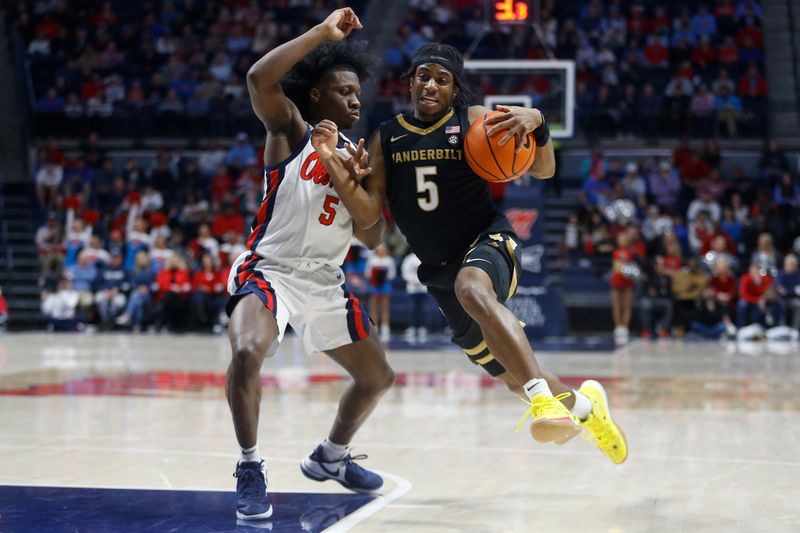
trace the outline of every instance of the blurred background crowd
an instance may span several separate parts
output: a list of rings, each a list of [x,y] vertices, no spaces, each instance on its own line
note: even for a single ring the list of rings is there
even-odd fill
[[[555,178],[575,186],[575,207],[561,228],[555,270],[593,272],[610,290],[615,331],[622,342],[633,332],[645,337],[734,335],[747,325],[800,327],[800,278],[798,272],[800,197],[797,166],[776,139],[765,140],[756,171],[727,164],[718,143],[728,139],[765,139],[768,130],[762,5],[755,1],[663,2],[610,0],[539,2],[537,24],[488,27],[483,3],[472,0],[410,0],[384,53],[374,101],[364,114],[369,130],[410,105],[403,76],[415,48],[428,41],[449,42],[475,59],[575,59],[577,134],[591,144],[608,139],[680,139],[669,155],[609,156],[597,149],[582,162],[579,173]],[[42,311],[52,329],[118,328],[222,331],[228,268],[242,250],[262,194],[263,128],[252,112],[244,80],[249,66],[268,50],[307,30],[345,2],[228,0],[84,1],[43,0],[11,3],[7,20],[24,41],[37,149],[32,177],[36,191],[36,242],[41,262]],[[369,301],[371,313],[387,336],[391,324],[401,325],[409,340],[424,339],[429,329],[442,328],[443,322],[415,278],[415,259],[390,221],[385,247],[373,254],[354,243],[345,268],[351,288]],[[114,137],[138,140],[169,137],[191,139],[190,148],[112,149]],[[479,97],[510,90],[484,75],[473,88]],[[492,195],[502,205],[505,186],[497,186]],[[346,2],[359,12],[370,2]],[[549,192],[558,197],[562,188],[554,183]],[[508,186],[528,186],[524,179]]]

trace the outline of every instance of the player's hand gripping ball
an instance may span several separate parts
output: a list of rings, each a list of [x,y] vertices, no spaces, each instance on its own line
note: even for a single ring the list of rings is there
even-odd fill
[[[507,182],[518,178],[526,172],[534,160],[536,146],[532,132],[528,134],[522,140],[521,149],[517,153],[516,148],[520,140],[515,137],[514,142],[507,142],[501,146],[497,142],[505,135],[504,131],[497,131],[491,137],[487,134],[491,126],[485,121],[492,116],[505,114],[497,111],[490,111],[471,124],[465,139],[465,151],[466,159],[471,169],[479,176],[488,182]]]

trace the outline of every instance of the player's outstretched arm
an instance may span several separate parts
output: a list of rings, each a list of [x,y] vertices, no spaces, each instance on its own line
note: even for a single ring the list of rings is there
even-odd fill
[[[531,132],[537,140],[534,161],[527,172],[539,179],[549,179],[555,175],[555,158],[553,145],[541,111],[534,108],[498,105],[497,108],[502,114],[488,118],[485,123],[492,126],[488,131],[489,137],[498,131],[506,130],[505,134],[497,143],[502,146],[511,139],[516,138],[518,142]],[[470,123],[473,116],[473,108],[486,109],[479,106],[473,106],[470,110]],[[482,115],[485,111],[476,110],[475,114]]]
[[[369,151],[365,150],[363,138],[355,148],[348,146],[350,157],[346,159],[335,150],[339,130],[331,120],[322,120],[312,129],[311,142],[329,174],[336,190],[352,217],[355,225],[363,229],[373,228],[382,218],[383,207],[385,200],[385,170],[379,130],[370,139]]]
[[[366,229],[361,228],[354,223],[353,227],[355,237],[369,249],[373,250],[382,244],[386,226],[384,218],[382,216],[377,223]]]
[[[298,37],[270,51],[255,63],[247,72],[247,85],[254,111],[270,133],[298,133],[301,137],[305,132],[305,123],[295,105],[284,95],[279,82],[291,69],[299,61],[325,40],[339,41],[345,38],[355,29],[359,29],[363,26],[351,8],[342,8],[331,13],[324,21]]]

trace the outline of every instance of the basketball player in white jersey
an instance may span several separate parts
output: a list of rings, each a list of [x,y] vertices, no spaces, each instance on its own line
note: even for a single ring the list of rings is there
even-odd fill
[[[275,352],[289,323],[308,352],[323,351],[349,372],[353,379],[340,401],[337,415],[327,438],[300,465],[305,476],[318,481],[331,479],[356,492],[375,492],[384,484],[380,476],[354,463],[348,447],[353,436],[377,404],[378,399],[393,384],[394,376],[368,317],[358,300],[343,289],[344,277],[341,267],[353,234],[353,224],[311,142],[312,125],[325,118],[337,124],[339,130],[350,128],[359,118],[360,81],[366,78],[374,60],[360,48],[342,40],[362,24],[350,8],[338,9],[313,29],[267,53],[248,72],[247,81],[253,109],[266,128],[264,197],[247,242],[247,250],[234,262],[228,282],[229,337],[233,356],[227,373],[226,392],[241,453],[237,468],[237,518],[244,520],[262,520],[273,514],[266,495],[266,466],[257,449],[257,432],[261,394],[260,371],[264,359]],[[382,238],[382,224],[368,230],[358,230],[355,235],[373,249]],[[346,138],[340,137],[337,147],[347,158]],[[360,171],[359,165],[351,165],[355,177]]]

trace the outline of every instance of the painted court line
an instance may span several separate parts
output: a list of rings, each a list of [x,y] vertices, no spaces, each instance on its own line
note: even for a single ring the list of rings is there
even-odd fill
[[[374,471],[386,479],[394,481],[396,485],[393,491],[386,495],[379,496],[374,500],[355,511],[325,530],[325,533],[342,533],[347,531],[356,525],[388,506],[393,502],[404,495],[412,489],[411,482],[401,477],[385,472],[376,470]]]
[[[326,533],[343,533],[355,526],[386,507],[410,491],[413,487],[410,481],[397,475],[382,471],[373,470],[386,479],[393,481],[396,486],[390,493],[378,496],[372,501],[325,530]],[[121,448],[54,446],[26,446],[0,445],[0,449],[20,450],[59,451],[81,451],[115,453],[159,454],[186,455],[204,457],[222,457],[228,459],[235,457],[229,453],[153,449],[145,448]],[[163,473],[158,473],[169,488],[159,487],[125,486],[69,486],[75,488],[130,489],[151,490],[171,490],[171,485]],[[283,462],[299,464],[302,460],[270,456],[269,461]],[[222,489],[178,489],[183,490],[212,491],[230,491],[230,486]],[[52,486],[51,484],[41,485],[31,484],[25,486]]]

